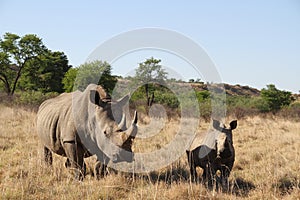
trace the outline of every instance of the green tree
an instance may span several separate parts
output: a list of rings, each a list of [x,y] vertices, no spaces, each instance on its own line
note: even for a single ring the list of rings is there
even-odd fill
[[[73,86],[76,79],[77,74],[78,70],[78,68],[70,68],[65,75],[62,81],[63,85],[64,85],[63,87],[66,93],[67,92],[72,92],[73,90]]]
[[[106,62],[98,61],[94,61],[89,63],[85,63],[81,65],[77,68],[70,68],[63,79],[64,89],[68,92],[72,91],[72,88],[76,89],[83,90],[91,83],[98,84],[102,86],[110,93],[112,92],[114,88],[117,81],[116,77],[111,75],[111,66]]]
[[[138,68],[136,69],[135,78],[134,76],[135,81],[136,81],[144,85],[146,96],[147,102],[147,106],[150,106],[152,101],[153,101],[153,96],[152,94],[152,99],[150,99],[149,90],[149,84],[152,82],[158,82],[165,81],[167,78],[167,73],[162,67],[159,63],[162,61],[159,59],[155,59],[152,57],[149,59],[148,59],[142,63],[140,63]]]
[[[25,67],[23,75],[20,79],[19,88],[26,90],[31,90],[40,91],[44,93],[49,92],[59,92],[57,93],[63,92],[63,85],[62,80],[65,74],[71,66],[68,64],[68,60],[66,55],[62,52],[53,52],[49,50],[42,55],[38,55],[36,59],[31,59]]]
[[[275,112],[286,106],[290,105],[293,100],[291,92],[278,90],[273,84],[269,84],[271,85],[267,85],[267,89],[262,89],[260,94],[263,101],[265,101],[264,111],[270,111]]]
[[[38,38],[35,34],[28,34],[22,37],[15,34],[9,33],[5,33],[3,39],[0,39],[0,79],[4,84],[5,90],[7,94],[12,96],[16,89],[19,80],[26,66],[32,59],[36,59],[38,55],[43,54],[46,50],[46,48],[42,42],[42,39]]]

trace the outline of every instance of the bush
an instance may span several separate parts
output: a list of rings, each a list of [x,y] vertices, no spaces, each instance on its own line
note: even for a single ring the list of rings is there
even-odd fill
[[[47,99],[52,98],[59,95],[55,92],[45,93],[45,94],[39,91],[28,91],[26,92],[17,92],[14,98],[14,103],[24,106],[28,106],[36,108],[44,101]]]
[[[265,88],[261,90],[261,97],[266,103],[266,107],[263,108],[264,110],[273,112],[273,113],[278,111],[282,108],[286,106],[289,106],[291,103],[293,101],[291,92],[278,90],[275,86],[276,85],[269,84],[271,85],[267,85],[267,89],[265,89]]]
[[[291,104],[291,105],[280,110],[279,115],[285,118],[292,119],[290,120],[300,121],[300,102],[295,102]]]
[[[211,101],[212,100],[208,99],[205,101],[199,102],[200,114],[201,117],[205,119],[204,120],[207,122],[210,121],[211,117],[212,108],[211,107]]]

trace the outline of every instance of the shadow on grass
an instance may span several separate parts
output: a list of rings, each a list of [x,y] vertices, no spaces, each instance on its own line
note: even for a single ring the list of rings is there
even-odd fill
[[[168,184],[170,184],[174,182],[176,183],[179,182],[185,182],[189,181],[189,176],[190,178],[189,171],[184,168],[178,167],[180,168],[169,169],[164,172],[160,173],[158,173],[154,172],[150,173],[151,180],[155,182],[158,181],[163,181],[167,183]]]
[[[180,168],[172,168],[164,170],[166,171],[160,172],[153,171],[146,175],[136,175],[136,177],[137,177],[151,181],[152,183],[159,182],[164,182],[169,185],[173,183],[186,182],[190,181],[189,180],[189,171],[184,168],[179,167]]]
[[[252,182],[244,180],[244,179],[239,177],[235,179],[231,182],[231,192],[236,195],[239,196],[244,196],[242,197],[248,196],[249,192],[254,189],[255,189],[255,185]]]
[[[291,194],[294,189],[300,189],[300,183],[299,179],[298,181],[296,176],[286,175],[285,176],[280,178],[276,183],[272,185],[272,188],[275,189],[275,188],[279,189],[281,195],[284,195]]]
[[[156,172],[156,171],[148,173],[149,174],[134,174],[136,175],[126,173],[126,177],[130,179],[134,177],[138,179],[143,179],[149,181],[153,183],[159,182],[163,182],[170,186],[173,183],[190,183],[190,171],[183,167],[175,167],[173,168],[168,168],[161,172]],[[236,178],[230,181],[229,190],[225,191],[221,191],[225,193],[230,193],[237,196],[245,197],[249,195],[250,191],[255,189],[255,185],[251,182],[239,177]],[[200,175],[197,180],[197,184],[202,184],[209,190],[202,181],[202,179]]]
[[[162,181],[163,182],[170,185],[172,183],[186,182],[190,182],[190,176],[189,171],[184,168],[176,168],[174,169],[169,169],[161,173],[155,172],[150,173],[148,176],[143,176],[143,178],[146,178],[152,182]],[[234,195],[244,197],[248,196],[250,191],[255,189],[255,185],[251,182],[243,179],[244,178],[239,177],[229,182],[231,183],[230,184],[230,190],[228,191],[222,191],[225,193],[231,193]],[[200,177],[197,183],[205,185],[202,181]]]

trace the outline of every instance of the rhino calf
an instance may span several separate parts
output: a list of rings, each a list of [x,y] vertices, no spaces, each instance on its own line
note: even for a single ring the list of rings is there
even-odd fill
[[[232,140],[232,132],[237,126],[237,121],[235,120],[230,123],[230,127],[228,129],[218,121],[213,119],[213,126],[215,131],[208,132],[203,144],[192,150],[186,150],[192,181],[197,181],[197,176],[196,167],[200,167],[203,169],[202,180],[207,183],[209,187],[212,187],[214,182],[218,179],[217,183],[220,182],[223,188],[228,188],[228,178],[232,169],[234,163],[235,157],[235,152]],[[216,173],[219,169],[220,173],[220,177],[216,177]]]
[[[85,174],[85,167],[84,158],[96,154],[99,161],[106,165],[109,161],[116,162],[120,162],[125,161],[130,162],[134,159],[131,147],[137,133],[137,114],[135,113],[130,127],[126,129],[126,118],[123,112],[123,108],[129,99],[128,95],[117,101],[112,101],[109,96],[102,87],[91,83],[83,92],[78,91],[70,93],[66,93],[62,94],[57,97],[44,101],[40,106],[37,115],[37,129],[38,135],[44,147],[44,152],[45,160],[48,164],[52,164],[52,152],[67,157],[66,166],[71,168],[78,169],[76,175],[76,179],[82,179]],[[114,118],[118,118],[120,122],[117,122]],[[113,110],[117,111],[114,114]]]

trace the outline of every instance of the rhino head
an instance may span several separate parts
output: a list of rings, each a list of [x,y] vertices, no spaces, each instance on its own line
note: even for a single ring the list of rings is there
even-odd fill
[[[97,128],[95,131],[97,144],[104,153],[115,163],[124,161],[131,162],[133,161],[132,144],[136,136],[137,132],[137,112],[135,111],[133,119],[129,127],[126,127],[126,116],[124,112],[123,112],[125,104],[129,101],[129,94],[120,99],[116,101],[112,101],[110,97],[106,93],[99,85],[96,90],[90,90],[90,100],[95,107],[95,113],[93,122],[93,126]]]
[[[216,130],[220,131],[219,132],[216,138],[216,147],[217,151],[216,160],[219,161],[229,158],[234,156],[234,150],[232,138],[232,130],[234,130],[237,126],[237,121],[235,120],[230,123],[230,127],[228,128],[226,128],[226,126],[222,124],[218,121],[217,120],[213,120],[213,126]]]

